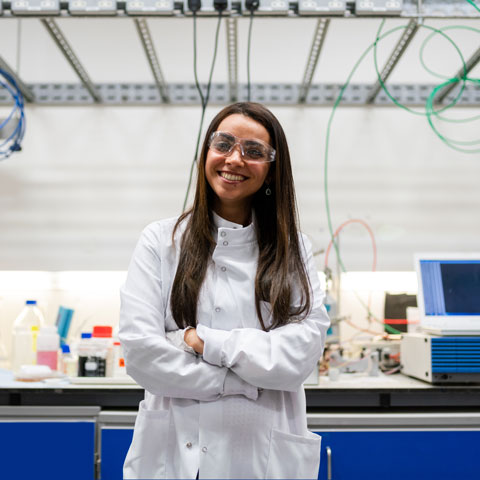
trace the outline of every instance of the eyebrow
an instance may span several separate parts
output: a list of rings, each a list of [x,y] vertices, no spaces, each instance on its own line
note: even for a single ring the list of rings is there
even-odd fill
[[[234,139],[234,136],[228,133],[224,132],[220,132],[219,135],[224,138],[231,140]]]
[[[247,139],[246,141],[245,139],[245,144],[252,146],[264,146],[263,142],[262,142],[259,140],[251,139]]]

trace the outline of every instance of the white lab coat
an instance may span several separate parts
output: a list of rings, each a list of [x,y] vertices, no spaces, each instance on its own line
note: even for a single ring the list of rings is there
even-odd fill
[[[261,329],[255,310],[254,285],[258,254],[254,224],[244,227],[215,216],[217,245],[212,256],[198,301],[197,334],[205,341],[203,358],[183,350],[168,340],[174,331],[181,335],[170,311],[170,295],[179,255],[179,239],[185,227],[177,229],[174,249],[171,237],[176,218],[153,223],[144,230],[133,254],[126,282],[121,290],[120,339],[124,349],[127,371],[145,390],[145,398],[140,404],[132,442],[124,464],[124,479],[194,479],[198,472],[199,478],[216,479],[317,479],[319,465],[320,437],[308,431],[306,421],[306,406],[303,382],[313,369],[322,353],[329,321],[322,303],[323,296],[308,240],[303,235],[304,253],[313,293],[311,314],[305,320],[266,332]],[[262,308],[268,320],[269,304],[263,303]]]

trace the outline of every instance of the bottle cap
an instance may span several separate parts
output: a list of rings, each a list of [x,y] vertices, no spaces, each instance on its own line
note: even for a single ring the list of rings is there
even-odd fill
[[[121,344],[121,343],[117,341],[113,343],[115,344],[113,345],[118,346],[116,345],[120,346]]]
[[[85,332],[81,333],[81,338],[83,339],[87,339],[92,337],[92,333],[88,332]]]
[[[37,301],[35,300],[26,300],[25,304],[28,305],[36,305],[37,303]]]
[[[39,331],[39,327],[37,326],[32,326],[30,327],[32,332],[37,332]]]
[[[94,326],[93,328],[93,332],[92,336],[98,338],[105,338],[112,337],[112,332],[113,330],[111,326]]]
[[[68,344],[65,344],[61,346],[62,350],[62,353],[65,354],[70,353],[70,348]]]

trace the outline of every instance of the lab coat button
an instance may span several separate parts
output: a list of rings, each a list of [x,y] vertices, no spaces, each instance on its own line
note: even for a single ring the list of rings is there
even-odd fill
[[[224,246],[228,246],[228,242],[226,241],[224,241],[223,244]]]
[[[191,442],[187,442],[186,445],[187,448],[191,448],[192,447],[192,443]]]
[[[224,231],[223,231],[219,234],[223,237],[224,237],[228,234]]]
[[[217,313],[220,312],[220,308],[218,307],[216,307],[215,309],[215,313],[216,311]]]
[[[207,447],[204,446],[202,449],[202,452],[206,453],[207,451]]]
[[[226,271],[226,267],[222,266],[224,267],[221,267],[221,271],[224,272]]]

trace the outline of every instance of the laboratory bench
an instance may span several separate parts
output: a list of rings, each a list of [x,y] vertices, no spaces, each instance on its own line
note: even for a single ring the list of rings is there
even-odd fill
[[[441,480],[455,478],[478,480],[478,446],[480,442],[480,385],[435,386],[401,375],[371,377],[343,373],[337,381],[330,381],[328,377],[321,377],[319,385],[306,386],[307,416],[309,429],[322,436],[321,457],[319,480],[379,479],[388,476],[389,480],[405,479],[405,477]],[[132,437],[138,403],[143,397],[143,390],[135,384],[70,384],[66,381],[44,382],[15,382],[10,372],[0,371],[0,451],[3,459],[2,478],[33,478],[54,480],[66,478],[66,471],[69,480],[121,480],[122,464]]]

